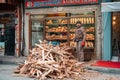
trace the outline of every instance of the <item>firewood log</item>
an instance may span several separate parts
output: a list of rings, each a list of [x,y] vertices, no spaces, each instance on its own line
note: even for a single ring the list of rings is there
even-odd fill
[[[28,66],[26,63],[20,70],[20,74],[24,74],[27,70]]]
[[[64,47],[62,48],[58,46],[55,47],[50,44],[48,44],[45,42],[38,41],[40,42],[40,44],[36,44],[35,49],[34,47],[31,51],[30,49],[30,54],[29,54],[27,59],[24,64],[20,65],[19,66],[16,70],[15,72],[16,74],[25,75],[29,75],[29,77],[33,77],[39,80],[43,80],[47,78],[48,77],[49,77],[55,80],[60,79],[62,79],[66,77],[75,77],[84,73],[86,72],[82,70],[81,69],[82,65],[81,64],[83,63],[78,63],[78,62],[71,53],[67,51],[67,50],[71,49],[68,47]]]

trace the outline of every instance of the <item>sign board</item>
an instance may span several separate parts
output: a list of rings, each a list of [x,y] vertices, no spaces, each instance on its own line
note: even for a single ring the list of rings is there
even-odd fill
[[[26,9],[27,8],[32,8],[43,7],[56,6],[69,5],[83,4],[94,4],[99,2],[99,0],[25,0]]]

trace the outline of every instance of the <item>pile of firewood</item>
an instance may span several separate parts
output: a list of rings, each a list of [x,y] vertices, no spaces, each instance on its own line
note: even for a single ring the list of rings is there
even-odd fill
[[[50,44],[46,44],[46,42],[40,42],[40,44],[36,44],[36,47],[31,50],[29,55],[27,59],[28,60],[25,60],[24,64],[20,64],[15,70],[14,73],[18,75],[25,76],[33,77],[39,80],[43,80],[47,78],[55,79],[72,78],[77,78],[78,76],[79,75],[85,72],[85,70],[82,66],[81,63],[76,60],[72,54],[73,53],[68,52],[69,48],[70,49],[69,47],[65,47],[53,46]]]

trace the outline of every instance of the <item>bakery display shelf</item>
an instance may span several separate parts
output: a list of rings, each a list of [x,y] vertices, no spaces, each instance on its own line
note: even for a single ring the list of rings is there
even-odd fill
[[[64,20],[69,18],[67,17],[63,16],[65,17],[59,16],[60,17],[56,16],[52,17],[47,17],[46,15],[45,20]]]
[[[67,31],[45,31],[48,33],[67,33]]]
[[[95,25],[95,23],[82,23],[83,26],[86,26],[89,25],[87,26],[91,25]],[[74,25],[77,23],[70,23],[70,25]],[[74,26],[74,27],[75,27],[76,26]]]
[[[50,39],[46,38],[46,40],[51,41],[64,41],[68,39],[63,38],[65,39]]]
[[[95,34],[95,32],[86,32],[86,34]]]
[[[93,39],[86,39],[86,41],[96,41]]]
[[[68,29],[65,25],[64,27],[62,26],[55,28],[56,27],[50,28],[47,26],[46,28],[46,32],[61,32],[62,33],[63,32],[64,33],[68,31]]]
[[[86,15],[73,15],[69,18],[79,18],[77,17],[82,18],[85,17],[83,18],[93,17],[91,18],[95,17],[94,14],[88,14]]]
[[[57,26],[61,25],[65,25],[68,24],[68,20],[66,19],[48,19],[50,20],[46,20],[46,25],[50,25],[54,26],[58,25]]]
[[[46,26],[51,26],[49,27],[54,26],[52,27],[57,26],[55,27],[60,26],[62,25],[63,26],[68,24],[61,24],[57,23],[55,24],[46,24]]]
[[[67,18],[67,16],[63,18],[64,17],[59,18],[61,17],[47,18],[45,19],[46,23],[45,21],[45,36],[47,37],[45,37],[47,41],[55,42],[55,41],[59,42],[59,45],[69,45],[71,47],[76,47],[76,43],[74,41],[76,27],[76,23],[78,20],[81,21],[82,25],[85,29],[87,36],[84,49],[85,49],[86,52],[89,51],[93,52],[94,50],[95,44],[94,46],[95,38],[95,16],[91,14],[90,15],[80,16],[79,15],[75,16],[68,16]]]
[[[84,47],[84,49],[94,49],[94,47]]]
[[[86,39],[86,41],[90,41],[94,42],[96,40],[92,39]],[[74,40],[74,38],[70,38],[70,41]]]

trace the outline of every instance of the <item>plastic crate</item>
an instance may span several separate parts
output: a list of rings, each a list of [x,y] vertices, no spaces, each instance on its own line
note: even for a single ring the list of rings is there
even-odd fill
[[[60,45],[60,42],[56,41],[52,41],[51,43],[50,41],[48,42],[50,45],[50,42],[53,46]]]

